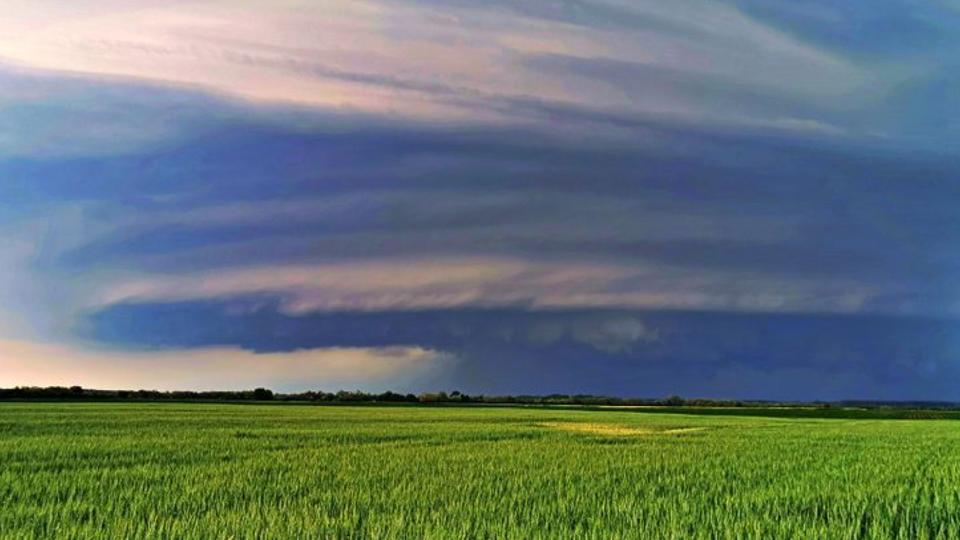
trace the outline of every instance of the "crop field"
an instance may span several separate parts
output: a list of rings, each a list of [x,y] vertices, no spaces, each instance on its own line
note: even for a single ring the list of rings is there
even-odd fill
[[[486,407],[420,407],[111,403],[0,403],[0,538],[214,538],[910,538],[960,538],[960,422],[953,420],[908,420],[788,418],[652,413],[648,411]]]

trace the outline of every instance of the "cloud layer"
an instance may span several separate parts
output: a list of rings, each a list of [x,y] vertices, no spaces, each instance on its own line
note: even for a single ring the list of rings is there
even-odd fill
[[[957,337],[960,325],[956,320],[903,316],[741,313],[695,311],[578,309],[534,311],[512,308],[320,312],[294,315],[282,313],[277,303],[261,297],[220,301],[120,305],[98,313],[91,319],[90,336],[98,341],[155,350],[235,345],[267,354],[306,348],[371,346],[394,347],[416,343],[434,350],[452,351],[457,359],[436,374],[435,382],[471,392],[518,393],[611,393],[630,396],[700,395],[770,399],[912,399],[953,396],[952,382],[960,373],[955,359],[960,347]]]
[[[497,118],[506,115],[524,100],[577,104],[589,107],[620,108],[648,114],[703,117],[702,103],[681,93],[665,92],[664,85],[683,87],[685,76],[695,87],[700,78],[738,81],[736,85],[808,99],[841,98],[865,81],[857,67],[830,53],[751,18],[733,6],[706,2],[677,2],[667,8],[651,3],[589,2],[560,5],[549,2],[497,2],[480,6],[467,2],[240,2],[81,2],[79,6],[16,1],[0,30],[9,37],[0,48],[0,56],[22,65],[111,76],[143,78],[172,84],[198,86],[250,99],[356,109],[409,116]],[[715,120],[749,121],[730,110]],[[631,77],[630,71],[644,69],[661,77]],[[802,122],[806,119],[766,118],[766,122]]]

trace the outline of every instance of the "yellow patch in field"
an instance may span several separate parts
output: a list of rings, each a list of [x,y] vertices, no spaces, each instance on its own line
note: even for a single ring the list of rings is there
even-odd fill
[[[704,430],[706,428],[700,427],[693,427],[662,430],[658,430],[646,428],[638,428],[612,424],[569,422],[551,422],[539,424],[541,426],[573,432],[604,436],[611,436],[618,437],[663,434],[674,434],[692,432]]]
[[[673,434],[695,432],[702,431],[708,429],[705,427],[688,427],[684,428],[680,428],[665,430],[660,433],[666,433]]]

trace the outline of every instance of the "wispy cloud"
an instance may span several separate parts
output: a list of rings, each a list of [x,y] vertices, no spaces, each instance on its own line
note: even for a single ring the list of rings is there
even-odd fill
[[[591,307],[699,309],[781,312],[856,312],[873,307],[870,303],[890,293],[852,280],[818,278],[786,280],[753,275],[738,284],[739,271],[698,272],[690,269],[638,264],[583,264],[572,261],[532,262],[514,258],[483,258],[411,259],[393,258],[301,266],[273,266],[194,273],[181,272],[176,275],[113,276],[100,284],[100,294],[93,293],[87,308],[97,308],[125,302],[165,302],[264,295],[279,298],[284,313],[302,314],[320,311],[367,311],[488,306],[523,306],[528,308]]]
[[[624,4],[599,1],[558,7],[547,3],[500,3],[482,6],[465,3],[340,2],[268,4],[206,1],[198,3],[93,4],[86,10],[52,4],[12,6],[18,16],[0,23],[0,32],[11,37],[0,44],[0,57],[24,66],[94,75],[130,77],[207,89],[251,99],[296,103],[412,117],[489,120],[515,118],[502,111],[504,101],[517,103],[523,98],[638,114],[671,115],[729,120],[732,112],[709,99],[680,92],[639,92],[616,81],[581,76],[583,69],[532,70],[524,59],[541,54],[561,54],[601,65],[617,62],[675,70],[694,81],[724,79],[791,95],[800,100],[844,99],[865,80],[854,64],[754,20],[725,3],[697,2]],[[763,111],[740,111],[738,121],[761,116]]]

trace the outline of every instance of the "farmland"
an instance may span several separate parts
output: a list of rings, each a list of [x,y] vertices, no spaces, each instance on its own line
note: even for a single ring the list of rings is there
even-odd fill
[[[483,407],[258,405],[159,403],[0,403],[0,536],[4,538],[448,538],[960,538],[960,422],[954,420],[829,418],[664,413],[651,410]]]

